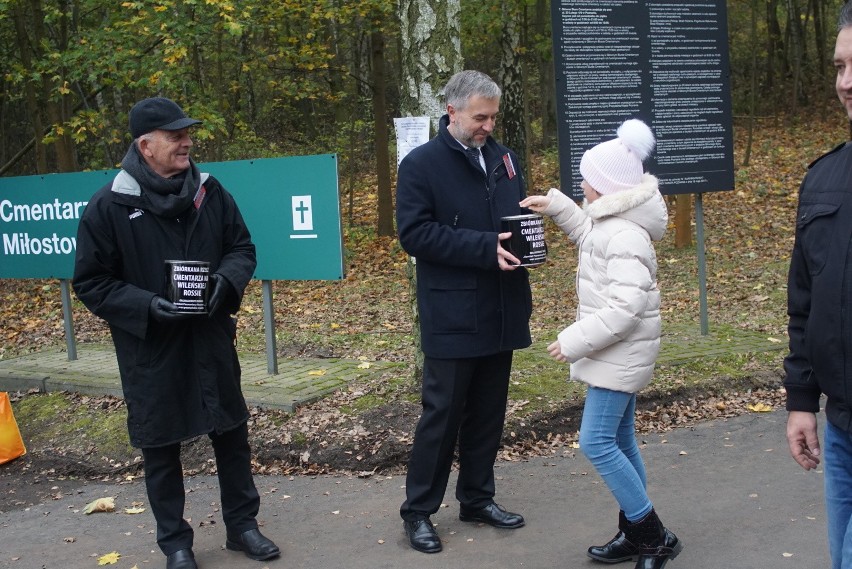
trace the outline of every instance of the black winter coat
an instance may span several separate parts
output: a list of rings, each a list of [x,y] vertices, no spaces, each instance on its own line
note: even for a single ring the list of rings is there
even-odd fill
[[[112,183],[100,189],[89,202],[79,224],[73,288],[81,301],[95,314],[108,322],[115,347],[128,414],[128,428],[132,445],[143,448],[162,446],[203,434],[228,431],[247,421],[248,412],[240,387],[240,368],[235,348],[236,325],[231,315],[237,311],[244,291],[256,267],[255,247],[233,197],[214,178],[201,174],[206,194],[198,209],[192,207],[184,219],[161,218],[148,210],[145,191],[139,197],[111,191]],[[152,297],[164,294],[164,260],[197,260],[210,262],[210,271],[221,274],[234,288],[224,307],[211,316],[201,315],[170,324],[161,324],[148,315]]]
[[[788,279],[788,303],[790,352],[784,361],[788,411],[819,412],[820,393],[827,395],[826,418],[837,428],[852,433],[852,312],[852,221],[852,145],[844,144],[812,163],[800,189],[796,226],[796,235]]]
[[[425,355],[439,359],[478,357],[529,346],[531,342],[529,326],[532,304],[527,270],[500,271],[496,252],[501,217],[524,213],[518,204],[525,196],[524,182],[515,154],[489,137],[482,149],[487,169],[487,175],[476,159],[469,156],[447,130],[448,119],[446,115],[440,120],[438,136],[415,149],[404,158],[399,167],[396,202],[398,232],[402,248],[416,259],[417,293],[422,349]]]

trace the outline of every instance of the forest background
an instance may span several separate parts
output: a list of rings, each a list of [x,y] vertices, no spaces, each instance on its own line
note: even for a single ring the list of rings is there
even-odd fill
[[[205,122],[194,131],[196,160],[203,162],[328,153],[339,154],[342,190],[378,194],[378,233],[391,236],[393,226],[384,222],[390,212],[390,119],[412,113],[411,67],[435,63],[482,70],[495,78],[505,91],[496,135],[529,163],[531,157],[556,150],[555,93],[551,38],[551,3],[547,0],[354,0],[166,0],[117,2],[101,0],[0,0],[0,176],[116,168],[128,147],[127,114],[134,101],[158,94],[177,100],[189,114]],[[797,113],[830,94],[835,20],[841,0],[731,0],[727,2],[733,111],[738,120]],[[421,53],[410,39],[425,35],[449,40],[432,42],[429,53]],[[377,174],[373,186],[357,183],[366,174]],[[449,77],[432,78],[437,90]]]
[[[559,185],[554,73],[551,39],[551,2],[544,0],[361,0],[353,2],[302,0],[167,0],[111,2],[103,0],[0,0],[0,175],[11,176],[117,168],[129,144],[128,111],[135,101],[158,94],[172,98],[204,123],[193,130],[195,160],[203,162],[329,153],[337,154],[349,281],[361,262],[395,270],[401,252],[394,240],[392,117],[425,114],[436,118],[442,113],[438,92],[454,70],[473,67],[491,74],[505,90],[495,136],[521,155],[531,193]],[[769,191],[792,197],[804,164],[846,136],[844,118],[832,110],[832,61],[836,17],[841,0],[728,0],[727,11],[738,190],[772,207]],[[799,141],[802,158],[777,167],[774,174],[748,169],[755,160],[772,158],[756,143],[775,128]],[[41,343],[29,344],[10,322],[0,358]],[[15,284],[14,291],[39,289],[41,282]],[[829,120],[827,127],[814,128],[819,120]],[[775,137],[775,152],[784,149]]]
[[[264,426],[264,436],[253,443],[260,456],[284,457],[290,465],[309,466],[335,443],[339,467],[384,467],[402,462],[419,407],[408,369],[415,353],[406,256],[393,235],[393,117],[422,112],[424,97],[414,97],[411,68],[449,62],[444,68],[475,68],[490,74],[505,88],[496,137],[526,157],[529,191],[540,192],[559,184],[549,1],[540,0],[456,0],[342,1],[168,0],[115,2],[103,0],[0,0],[0,175],[13,176],[117,167],[128,146],[127,114],[134,101],[156,94],[171,97],[204,123],[193,130],[194,156],[198,162],[337,153],[347,276],[338,282],[296,281],[274,283],[278,356],[346,357],[399,362],[401,367],[369,384],[358,384],[289,418],[253,409],[253,422]],[[761,338],[779,349],[660,365],[639,428],[664,430],[705,417],[741,411],[757,403],[777,406],[786,334],[786,272],[792,243],[798,185],[810,161],[849,137],[849,123],[835,96],[832,57],[839,0],[731,0],[727,2],[735,147],[736,189],[704,195],[711,342],[726,343],[742,333]],[[547,358],[544,348],[573,316],[575,250],[548,224],[549,263],[532,271],[534,347],[518,353],[511,387],[505,455],[562,441],[575,431],[579,387],[565,381],[566,369]],[[50,426],[105,424],[111,433],[123,433],[121,402],[56,395],[46,397],[48,413],[38,413],[36,396],[15,400],[31,456],[108,456],[110,465],[132,462],[125,442],[91,454],[95,439],[69,435],[58,443]],[[0,359],[65,344],[59,288],[56,280],[0,280]],[[671,230],[658,248],[665,342],[694,341],[699,330],[695,247],[676,247]],[[250,284],[239,318],[239,350],[264,351],[260,283]],[[108,342],[107,327],[74,301],[75,328],[80,342]],[[68,419],[65,412],[100,415],[97,423]],[[433,72],[429,79],[436,87],[445,83],[449,73]],[[361,451],[367,445],[378,458],[371,466]],[[433,39],[427,51],[410,38]]]

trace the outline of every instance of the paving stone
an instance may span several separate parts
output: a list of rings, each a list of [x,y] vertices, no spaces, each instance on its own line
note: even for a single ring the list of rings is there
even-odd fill
[[[370,362],[370,368],[359,368],[362,360],[301,358],[297,359],[278,359],[278,375],[268,374],[265,354],[253,354],[241,353],[240,358],[244,396],[250,405],[294,411],[298,406],[315,401],[357,378],[384,373],[390,369],[399,368],[400,364],[388,362]],[[0,361],[0,391],[26,391],[34,389],[45,392],[56,391],[73,391],[89,394],[109,394],[122,397],[117,363],[112,345],[92,344],[79,344],[77,348],[77,360],[69,361],[65,350],[54,349]],[[310,375],[315,370],[325,370],[324,375]]]
[[[359,378],[382,374],[395,368],[404,369],[404,364],[389,362],[371,362],[369,367],[362,367],[364,361],[355,359],[319,358],[278,358],[278,375],[269,375],[265,354],[240,353],[244,396],[250,405],[294,411],[298,406],[315,401]],[[78,358],[72,362],[67,359],[67,352],[61,349],[48,350],[0,361],[0,391],[24,391],[35,389],[42,391],[70,390],[90,394],[122,395],[114,350],[111,344],[79,344],[77,348]],[[698,359],[719,357],[729,354],[787,350],[786,338],[776,338],[757,332],[727,328],[701,336],[697,325],[664,326],[658,363],[675,365]]]

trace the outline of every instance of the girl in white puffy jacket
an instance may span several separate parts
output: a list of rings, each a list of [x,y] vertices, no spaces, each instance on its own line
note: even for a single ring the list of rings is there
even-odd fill
[[[549,216],[579,248],[577,276],[578,307],[576,321],[558,334],[558,339],[546,348],[556,360],[570,363],[571,377],[589,384],[580,430],[580,447],[606,483],[620,507],[618,534],[608,544],[588,548],[589,557],[607,563],[636,560],[636,569],[661,569],[683,549],[680,540],[662,525],[646,492],[646,473],[635,436],[635,394],[650,382],[660,343],[660,295],[656,280],[657,264],[653,243],[663,237],[669,216],[655,177],[644,172],[643,163],[654,148],[655,139],[648,125],[633,118],[624,122],[617,130],[617,138],[602,143],[585,152],[579,165],[585,199],[582,208],[560,191],[552,188],[546,196],[528,196],[519,205]]]

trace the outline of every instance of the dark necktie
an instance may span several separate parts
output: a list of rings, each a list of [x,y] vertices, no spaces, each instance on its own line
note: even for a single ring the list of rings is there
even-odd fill
[[[480,161],[480,156],[481,156],[479,148],[470,147],[466,149],[466,152],[471,159],[478,168],[482,169],[482,165]]]

